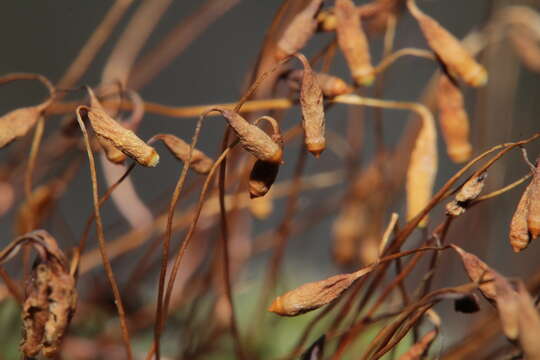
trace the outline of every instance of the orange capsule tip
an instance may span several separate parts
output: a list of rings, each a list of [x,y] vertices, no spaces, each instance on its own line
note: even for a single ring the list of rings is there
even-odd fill
[[[321,153],[325,150],[326,146],[324,139],[323,141],[317,142],[311,142],[306,144],[307,150],[317,158],[319,158]]]

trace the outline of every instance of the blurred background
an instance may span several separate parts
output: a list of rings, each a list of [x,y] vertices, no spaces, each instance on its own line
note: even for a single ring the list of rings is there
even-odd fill
[[[208,3],[221,8],[222,15],[210,24],[171,62],[137,90],[145,101],[174,106],[202,105],[237,101],[247,87],[267,30],[282,1],[228,0],[219,5],[220,1],[171,1],[141,51],[138,60],[149,54],[174,27],[187,21]],[[57,83],[114,1],[4,1],[0,6],[0,42],[3,46],[0,62],[0,73],[23,72],[39,73]],[[471,122],[471,138],[474,156],[494,145],[525,138],[538,131],[540,85],[538,73],[524,67],[506,37],[491,44],[478,58],[489,71],[489,84],[483,89],[463,89]],[[524,278],[538,270],[539,244],[533,243],[527,251],[517,254],[512,252],[508,243],[508,226],[524,186],[475,207],[453,224],[447,239],[475,254],[507,276]],[[276,235],[260,238],[282,222],[287,204],[287,195],[274,199],[272,212],[265,220],[246,215],[232,225],[232,240],[245,264],[235,276],[235,293],[242,334],[249,339],[260,289],[271,252],[263,249]],[[271,297],[301,284],[360,267],[359,260],[345,266],[335,263],[332,247],[332,227],[340,206],[289,237],[278,288]],[[82,158],[80,168],[43,225],[66,250],[76,245],[87,219],[93,212],[87,160]],[[419,0],[418,5],[459,38],[482,28],[491,17],[506,6],[527,6],[540,11],[539,1],[479,0]],[[97,266],[82,275],[80,287],[81,309],[96,315],[74,320],[73,333],[80,338],[100,338],[103,345],[107,334],[116,334],[117,323],[109,289],[101,267]],[[404,57],[391,66],[384,76],[384,91],[381,97],[374,88],[362,90],[362,95],[417,102],[437,66],[434,62],[414,57]],[[155,169],[137,167],[131,175],[136,191],[155,217],[165,212],[182,165],[157,145],[162,160]],[[371,108],[361,112],[339,104],[327,112],[327,127],[344,138],[356,137],[361,144],[354,162],[359,169],[369,165],[375,153],[376,114]],[[262,358],[277,358],[286,354],[311,316],[297,319],[262,317],[258,330],[265,340],[247,340]],[[167,117],[147,112],[136,134],[145,140],[157,133],[172,133],[188,141],[193,134],[196,118]],[[123,30],[136,10],[144,1],[133,2],[84,75],[73,87],[99,85],[104,67]],[[128,311],[133,314],[155,299],[159,259],[157,250],[149,259],[147,271],[136,278],[138,289],[123,293]],[[19,339],[19,314],[14,304],[4,295],[0,309],[0,355],[4,359],[19,358],[16,352]],[[39,83],[22,81],[0,87],[0,113],[40,102],[45,94]],[[481,314],[469,315],[454,313],[450,302],[437,306],[444,323],[436,351],[442,352],[463,335]],[[319,188],[302,191],[298,200],[298,214],[304,214],[346,194],[348,181],[342,174]],[[519,151],[513,151],[489,171],[485,192],[495,190],[525,175],[529,169]],[[186,332],[201,330],[190,326],[188,313],[194,307],[181,307],[177,314],[171,318],[164,336],[164,355],[173,358],[186,347]],[[150,240],[114,259],[113,267],[122,289],[129,291],[133,273],[151,246]],[[398,20],[394,49],[409,47],[428,48],[416,23],[406,11]],[[385,145],[392,148],[399,142],[410,117],[409,112],[384,110],[382,125]],[[218,117],[211,117],[205,122],[198,147],[214,158],[218,156],[225,123]],[[468,281],[456,255],[441,257],[443,271],[436,274],[434,288],[457,285]],[[338,171],[348,163],[338,152],[328,150],[317,160],[307,157],[304,176]],[[111,240],[130,232],[130,226],[110,201],[103,208],[106,239]],[[219,239],[216,217],[203,218],[194,242],[201,241],[203,253],[211,251]],[[298,138],[286,144],[285,163],[280,170],[277,183],[291,179],[302,143]],[[462,166],[449,160],[442,137],[439,141],[439,168],[435,190]],[[0,152],[0,160],[5,164],[26,158],[32,137],[28,137]],[[14,229],[17,207],[13,206],[0,219],[0,229],[6,245],[16,235]],[[140,331],[134,331],[135,349],[144,353],[151,342],[151,321]],[[384,213],[385,225],[391,212],[398,212],[404,225],[404,193],[400,190]],[[322,32],[310,42],[304,53],[313,57],[333,36]],[[351,82],[343,55],[338,54],[329,72]],[[370,43],[374,64],[382,59],[383,35],[372,35]],[[296,106],[283,115],[282,128],[287,129],[300,121],[300,112]],[[235,358],[226,340],[219,351],[210,351],[200,358]],[[180,199],[180,211],[194,204],[200,190],[199,186]],[[45,135],[52,134],[62,122],[62,116],[56,115],[46,119]],[[444,218],[444,208],[439,206],[432,212],[430,230]],[[414,288],[428,265],[422,263],[406,285]],[[21,262],[15,261],[5,267],[13,277],[21,277]],[[23,185],[4,173],[2,179],[13,181],[19,203]],[[532,161],[538,156],[539,146],[532,144],[526,147]],[[359,116],[358,134],[351,134],[350,119]],[[183,237],[183,230],[173,234],[173,252]],[[98,246],[93,230],[88,245],[90,251]],[[66,100],[82,99],[82,92],[66,94]],[[197,184],[201,177],[190,173],[187,184]],[[102,193],[106,187],[100,164],[98,171]],[[421,234],[416,232],[409,241],[415,247]],[[111,347],[121,359],[122,353],[114,343]],[[202,301],[201,314],[210,305]],[[234,192],[237,184],[231,184],[229,192]]]

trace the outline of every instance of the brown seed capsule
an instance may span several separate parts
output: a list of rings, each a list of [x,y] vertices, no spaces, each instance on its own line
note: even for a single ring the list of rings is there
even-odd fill
[[[78,107],[81,111],[85,112],[96,135],[101,145],[112,145],[126,155],[134,159],[141,165],[149,167],[153,167],[157,165],[159,161],[159,156],[155,149],[149,146],[130,130],[126,129],[111,117],[103,108],[90,88],[87,88],[91,99],[91,107]]]
[[[339,46],[344,55],[347,62],[353,78],[360,85],[368,86],[372,84],[374,80],[374,69],[371,63],[369,48],[367,39],[362,29],[362,26],[354,4],[351,0],[336,0],[334,10],[336,17],[337,24],[336,33]]]
[[[423,358],[423,354],[427,353],[431,344],[435,339],[438,333],[438,331],[434,329],[425,334],[421,339],[402,355],[399,358],[399,360],[419,360]]]
[[[376,0],[370,4],[373,4],[374,9],[372,14],[367,18],[366,25],[368,32],[375,33],[381,33],[387,30],[389,22],[394,21],[399,15],[402,10],[403,6],[403,0]]]
[[[540,157],[536,162],[536,167],[534,173],[533,178],[529,186],[530,187],[529,194],[528,193],[529,199],[527,213],[527,222],[528,230],[532,239],[536,239],[540,234]]]
[[[279,164],[257,160],[254,165],[250,174],[249,179],[249,190],[251,198],[255,198],[263,196],[269,191],[276,178],[279,171],[280,164]]]
[[[463,250],[463,249],[453,244],[451,246],[460,256],[466,271],[470,279],[475,282],[479,282],[479,288],[483,296],[490,301],[496,301],[496,292],[494,280],[495,276],[495,272],[485,263],[476,256]]]
[[[263,161],[280,164],[282,161],[283,153],[280,145],[262,130],[256,126],[249,123],[244,118],[234,111],[224,108],[216,108],[212,110],[220,112],[238,137],[243,148],[258,159]]]
[[[322,92],[320,87],[308,61],[303,54],[296,54],[297,58],[302,62],[304,68],[300,94],[300,100],[302,115],[302,123],[304,130],[304,141],[308,151],[317,157],[323,152],[326,146],[325,133],[325,125],[324,108]]]
[[[153,139],[162,141],[174,156],[180,161],[187,162],[189,155],[190,145],[183,140],[171,134],[160,134],[153,136]],[[193,148],[190,166],[195,171],[200,174],[208,174],[214,162],[214,161],[201,151]]]
[[[458,216],[464,213],[470,202],[478,197],[484,187],[485,181],[487,177],[487,173],[484,172],[478,176],[473,177],[466,182],[456,194],[454,200],[446,205],[447,213],[453,216]]]
[[[418,23],[429,45],[451,74],[456,75],[469,85],[476,87],[483,86],[487,81],[488,77],[485,68],[477,62],[454,36],[445,29],[435,20],[421,11],[416,5],[414,0],[407,0],[407,5],[409,10]]]
[[[308,283],[305,284],[276,298],[269,307],[269,311],[282,316],[296,316],[314,310],[331,302],[338,298],[343,292],[349,288],[358,277],[356,273],[346,274],[337,275],[321,281]]]
[[[421,212],[429,202],[432,196],[433,188],[438,166],[438,159],[436,143],[437,139],[433,118],[430,112],[426,110],[422,112],[422,127],[419,132],[413,149],[411,155],[409,165],[407,172],[406,188],[407,196],[407,216],[409,220],[413,218]],[[427,216],[425,216],[418,226],[424,227],[427,223]]]
[[[306,7],[295,16],[284,31],[277,43],[276,58],[280,60],[301,50],[311,38],[315,32],[317,27],[317,21],[316,16],[322,4],[323,0],[311,0]]]
[[[525,67],[534,72],[540,72],[540,46],[537,39],[529,29],[513,29],[509,31],[509,38],[513,46],[516,53],[519,57]]]
[[[526,188],[522,195],[512,218],[510,226],[509,240],[513,250],[516,253],[521,251],[527,247],[531,240],[530,235],[528,230],[527,217],[528,210],[530,199],[530,195],[531,183]]]
[[[315,73],[316,80],[319,85],[324,97],[332,98],[344,94],[351,93],[353,90],[344,80],[338,77],[324,73]],[[294,90],[300,89],[300,85],[303,74],[303,70],[294,70],[288,75],[287,79],[289,82],[290,87]]]
[[[334,31],[336,29],[337,23],[335,15],[332,8],[327,10],[323,10],[319,12],[317,16],[318,28],[319,31],[328,32]]]
[[[457,163],[461,163],[469,159],[471,155],[472,149],[469,139],[469,119],[464,107],[463,96],[458,88],[446,75],[442,74],[439,78],[436,96],[437,96],[437,105],[439,112],[439,120],[443,136],[447,145],[447,153],[452,160]]]
[[[57,183],[51,183],[40,186],[34,189],[29,199],[23,202],[17,211],[14,228],[16,234],[21,235],[36,229],[47,217],[52,206],[58,190]]]

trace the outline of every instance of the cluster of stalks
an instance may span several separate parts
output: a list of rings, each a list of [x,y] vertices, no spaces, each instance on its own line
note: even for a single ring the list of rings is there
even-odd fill
[[[472,140],[464,93],[480,96],[490,77],[480,58],[500,42],[510,42],[515,57],[531,72],[540,72],[540,13],[526,6],[501,7],[462,42],[412,0],[376,0],[361,3],[350,0],[284,0],[267,32],[248,89],[236,103],[175,107],[144,101],[138,91],[187,47],[208,26],[240,1],[236,0],[209,0],[137,63],[141,49],[171,0],[144,0],[135,11],[106,62],[100,84],[83,84],[79,81],[131,5],[131,0],[117,0],[57,84],[41,74],[11,73],[0,77],[0,85],[22,80],[37,80],[48,89],[48,96],[42,103],[16,109],[0,117],[0,149],[6,154],[0,168],[0,216],[13,215],[14,239],[0,251],[0,266],[20,256],[20,271],[0,269],[3,282],[2,301],[12,299],[20,305],[22,333],[20,351],[26,359],[38,357],[76,359],[121,358],[131,359],[268,358],[264,343],[272,344],[274,326],[319,309],[303,326],[288,330],[295,343],[277,356],[284,359],[398,358],[403,360],[430,357],[449,359],[540,359],[540,269],[527,279],[506,277],[471,252],[465,250],[486,233],[480,227],[454,238],[448,234],[481,203],[497,204],[499,197],[531,179],[507,224],[507,244],[489,243],[504,253],[537,251],[530,243],[540,235],[540,159],[531,164],[525,147],[539,139],[540,132],[482,150]],[[324,235],[339,273],[320,280],[284,288],[284,261],[288,243],[326,218],[334,222]],[[418,102],[383,99],[384,73],[404,56],[434,63],[435,73]],[[52,219],[69,190],[77,186],[76,175],[87,173],[89,167],[93,209],[82,209],[89,216],[76,244],[53,232]],[[178,162],[179,175],[174,189],[167,189],[169,204],[166,210],[143,203],[132,182],[133,170],[141,166],[151,172],[167,154],[159,147],[164,146]],[[138,133],[141,122],[153,114],[179,118],[198,118],[192,134],[157,133],[145,141]],[[237,303],[243,287],[242,275],[260,254],[269,254],[268,264],[253,293],[256,305],[252,311]],[[465,337],[451,335],[451,344],[443,338],[447,314],[435,306],[444,301],[453,302],[455,311],[480,324]],[[388,146],[382,125],[384,109],[409,111],[408,126],[396,143]],[[483,189],[499,185],[497,166],[519,151],[527,170],[515,181],[488,192]],[[427,47],[394,49],[394,40],[404,36],[395,30],[404,16],[412,18]],[[357,124],[367,121],[366,108],[374,108],[375,153],[359,167],[362,134]],[[213,115],[223,119],[226,126],[219,149],[198,148],[200,134],[212,127],[203,121]],[[457,286],[436,288],[434,279],[449,265],[443,258],[461,266],[469,278]],[[100,211],[112,201],[128,227],[114,239],[109,236]],[[462,167],[439,188],[435,186],[442,155],[438,153],[438,141],[445,146],[449,161]],[[326,128],[334,107],[352,108],[347,135]],[[116,320],[109,329],[85,336],[83,329],[100,310]],[[316,169],[326,156],[336,158],[331,171],[306,175],[307,164]],[[137,250],[142,254],[129,273],[116,260]],[[342,78],[330,73],[336,57],[344,58],[350,75]],[[325,197],[304,206],[299,199],[314,188]],[[328,39],[312,58],[306,56],[314,38]],[[293,162],[294,170],[290,180],[279,175],[285,162]],[[259,235],[250,230],[254,220],[270,226]],[[299,108],[301,117],[291,123],[284,121],[292,109]],[[370,49],[381,36],[385,42],[381,55]],[[405,193],[405,212],[400,213],[400,193]],[[95,156],[105,179],[99,180]],[[297,156],[292,149],[301,138]],[[66,102],[66,95],[78,97]]]

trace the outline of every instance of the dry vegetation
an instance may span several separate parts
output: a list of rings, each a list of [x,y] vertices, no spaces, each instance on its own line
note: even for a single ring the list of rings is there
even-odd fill
[[[490,123],[479,105],[473,117],[464,94],[487,99],[488,70],[481,58],[501,42],[513,45],[507,56],[514,56],[530,74],[540,71],[540,14],[532,7],[512,5],[500,7],[461,41],[412,0],[284,0],[267,31],[247,89],[236,103],[175,107],[144,101],[137,91],[173,60],[205,28],[235,5],[238,0],[206,0],[200,9],[137,63],[142,47],[167,8],[171,0],[146,0],[136,8],[107,60],[100,84],[82,84],[80,80],[130,7],[132,0],[116,0],[57,84],[38,73],[12,73],[0,77],[0,85],[24,80],[40,81],[50,94],[41,104],[16,109],[0,117],[0,146],[6,155],[0,166],[0,215],[13,214],[14,237],[0,252],[1,297],[0,327],[23,328],[19,351],[25,358],[100,359],[230,358],[245,359],[418,359],[427,357],[449,359],[540,359],[540,268],[519,277],[504,277],[506,263],[484,263],[478,245],[496,247],[503,257],[539,250],[531,244],[540,234],[540,161],[531,163],[526,151],[540,138],[540,131],[479,149],[470,132],[500,125]],[[325,237],[339,273],[295,287],[287,285],[284,265],[288,242],[326,218],[334,222]],[[383,80],[386,71],[404,56],[435,64],[436,70],[418,101],[389,100],[383,93],[395,78]],[[87,225],[76,234],[78,244],[51,230],[50,220],[80,173],[91,186],[92,210],[87,208]],[[505,244],[493,244],[485,235],[490,221],[478,221],[471,232],[460,225],[484,203],[496,205],[507,192],[523,192],[506,222]],[[174,189],[133,188],[133,170],[143,165],[150,172],[169,154],[178,160],[178,178]],[[155,113],[175,118],[199,117],[192,133],[158,133],[146,141],[136,134],[142,121]],[[386,109],[409,112],[408,125],[394,144],[388,144],[381,123]],[[425,40],[426,48],[395,48],[399,22],[408,17],[417,24],[416,30]],[[227,125],[219,149],[198,147],[199,136],[214,127],[218,120]],[[445,325],[453,314],[437,305],[448,301],[468,319],[460,334],[445,334]],[[351,108],[347,135],[326,126],[335,106]],[[528,166],[506,185],[496,167],[513,156]],[[102,212],[113,201],[124,221],[111,236]],[[139,193],[167,191],[168,209],[142,203]],[[436,280],[458,264],[468,276],[458,286]],[[440,165],[449,160],[461,166],[439,187],[435,186]],[[252,276],[250,286],[242,274],[261,262],[261,253],[268,257],[263,276]],[[337,158],[330,171],[306,173],[307,162],[315,168],[329,154]],[[351,73],[344,79],[332,74],[332,64],[341,56]],[[307,43],[319,36],[330,40],[310,57],[305,57]],[[0,341],[5,348],[0,358],[20,357],[9,352],[17,338],[12,336]],[[362,137],[373,137],[374,155],[362,157]],[[300,198],[314,189],[324,197],[305,205]],[[292,125],[282,120],[297,107],[302,115]],[[128,271],[116,261],[137,252]],[[291,178],[278,174],[285,162],[294,165]],[[373,133],[358,131],[358,123],[373,121]],[[250,231],[253,221],[269,225],[260,234]],[[290,339],[285,347],[277,344],[277,332]],[[369,49],[383,39],[382,54]],[[516,90],[510,86],[497,90],[510,95]],[[447,154],[438,154],[438,143],[444,144]],[[375,108],[373,120],[362,110]],[[405,211],[398,203],[405,196]]]

